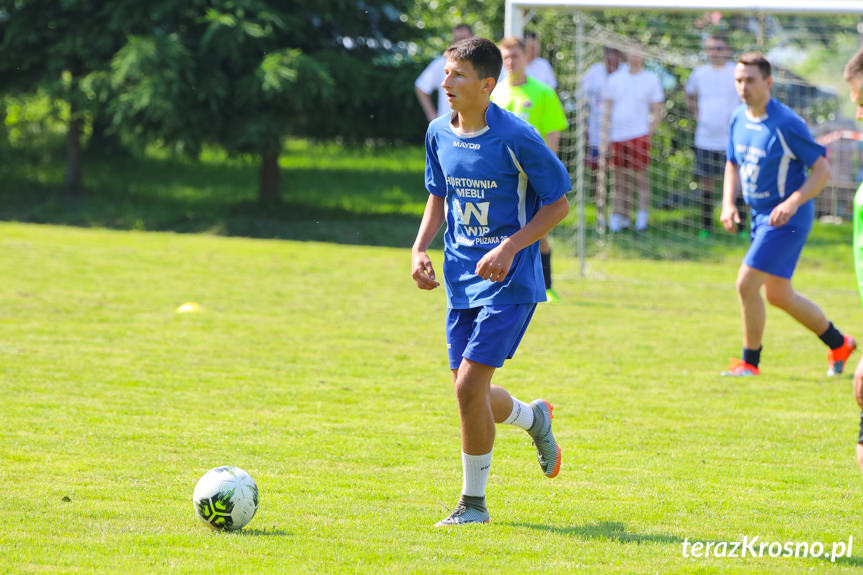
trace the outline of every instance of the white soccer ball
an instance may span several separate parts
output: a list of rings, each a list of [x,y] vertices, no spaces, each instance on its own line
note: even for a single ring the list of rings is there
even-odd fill
[[[208,471],[196,484],[193,494],[193,504],[198,517],[211,528],[218,530],[239,530],[250,522],[257,510],[259,498],[257,485],[249,474],[240,468],[231,466],[221,466]]]

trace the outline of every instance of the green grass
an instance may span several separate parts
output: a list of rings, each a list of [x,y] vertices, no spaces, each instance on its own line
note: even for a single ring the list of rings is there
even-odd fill
[[[419,292],[409,278],[409,252],[394,248],[6,223],[0,225],[0,476],[5,487],[4,527],[0,532],[0,565],[4,572],[51,573],[481,573],[858,572],[863,562],[860,515],[861,476],[853,456],[859,412],[851,396],[851,379],[827,380],[824,348],[818,340],[778,311],[769,309],[762,377],[729,381],[716,375],[739,350],[740,330],[734,284],[739,252],[710,263],[592,259],[582,280],[576,261],[556,251],[556,287],[564,301],[540,307],[517,354],[494,379],[524,401],[544,396],[556,405],[555,431],[565,451],[562,472],[554,481],[542,477],[526,433],[499,426],[488,493],[492,524],[449,531],[431,527],[454,504],[461,486],[457,413],[445,357],[442,292]],[[819,302],[840,328],[862,335],[863,315],[840,228],[820,228],[800,265],[796,287]],[[205,470],[225,463],[249,470],[261,489],[261,508],[251,524],[240,534],[213,534],[195,520],[191,503],[192,488]],[[737,541],[745,535],[771,541],[846,541],[855,536],[854,554],[835,563],[813,558],[689,559],[682,557],[682,540]],[[205,306],[201,314],[175,314],[176,307],[190,300]]]

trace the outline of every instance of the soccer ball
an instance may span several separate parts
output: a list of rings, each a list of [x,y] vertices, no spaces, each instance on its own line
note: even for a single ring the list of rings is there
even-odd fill
[[[193,494],[193,504],[198,517],[210,527],[217,530],[239,530],[249,523],[255,514],[258,506],[258,488],[250,475],[240,468],[231,466],[221,466],[208,471],[196,484]]]

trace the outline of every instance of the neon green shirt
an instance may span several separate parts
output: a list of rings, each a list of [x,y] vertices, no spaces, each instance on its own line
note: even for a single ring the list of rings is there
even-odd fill
[[[561,103],[555,91],[550,87],[528,76],[526,83],[518,86],[510,86],[507,79],[495,87],[490,99],[500,107],[512,112],[535,127],[543,138],[550,132],[566,130],[568,124]]]

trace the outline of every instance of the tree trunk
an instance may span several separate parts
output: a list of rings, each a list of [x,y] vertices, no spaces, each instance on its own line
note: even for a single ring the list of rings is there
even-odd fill
[[[78,112],[78,106],[74,102],[70,104],[70,118],[68,124],[66,143],[66,168],[64,180],[64,186],[65,192],[68,197],[79,197],[82,190],[82,160],[81,137],[83,129],[82,120]]]
[[[259,193],[259,203],[263,205],[272,205],[278,203],[280,199],[279,194],[279,181],[278,148],[274,151],[263,152],[260,170]]]

